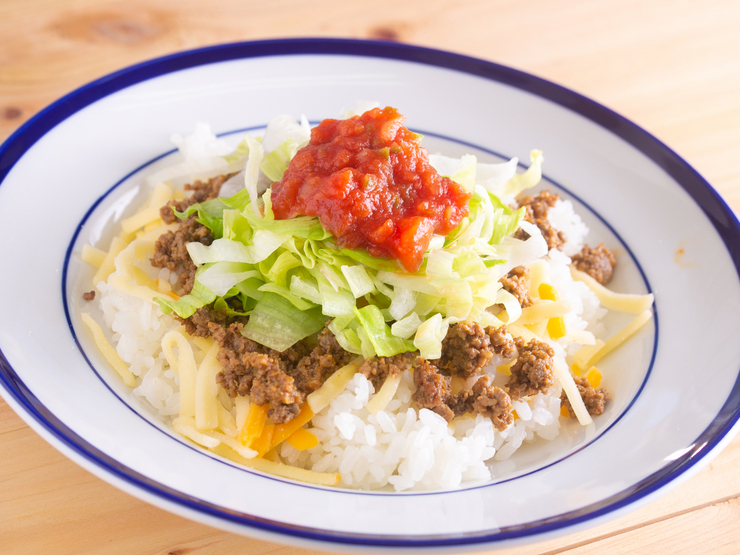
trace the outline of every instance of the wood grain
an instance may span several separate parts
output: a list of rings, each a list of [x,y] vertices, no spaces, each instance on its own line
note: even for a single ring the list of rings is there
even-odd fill
[[[513,66],[557,82],[593,98],[628,117],[671,146],[711,182],[735,210],[740,209],[740,6],[735,0],[714,0],[700,3],[675,0],[530,1],[444,0],[378,0],[370,2],[274,0],[270,2],[171,0],[113,2],[89,0],[0,0],[0,139],[4,139],[32,115],[62,95],[102,75],[140,61],[184,49],[232,41],[295,36],[332,36],[401,41],[463,53]],[[312,552],[244,538],[182,519],[132,498],[87,473],[46,444],[0,400],[0,553],[111,554],[299,554]],[[609,523],[545,543],[503,550],[507,554],[736,553],[740,544],[740,472],[740,439],[736,439],[714,462],[676,490],[649,505]]]

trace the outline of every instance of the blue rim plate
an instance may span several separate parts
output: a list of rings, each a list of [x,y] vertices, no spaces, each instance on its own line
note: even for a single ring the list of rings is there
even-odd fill
[[[27,171],[23,162],[56,134],[65,133],[65,125],[94,105],[100,111],[117,92],[166,77],[177,78],[196,68],[249,60],[259,63],[302,57],[308,63],[350,59],[377,61],[381,70],[359,72],[352,87],[373,86],[380,80],[385,88],[403,87],[404,70],[388,69],[384,64],[461,76],[475,88],[477,82],[495,84],[523,102],[541,102],[543,112],[527,123],[536,130],[513,142],[523,144],[539,138],[548,143],[546,128],[562,116],[583,134],[593,129],[620,147],[619,158],[644,160],[646,183],[657,183],[655,194],[676,197],[674,205],[703,220],[693,231],[701,237],[716,242],[715,251],[721,251],[722,292],[734,303],[739,296],[740,225],[732,212],[710,185],[673,151],[639,127],[597,103],[553,83],[501,65],[451,53],[406,45],[335,39],[295,39],[221,45],[175,54],[126,68],[76,90],[40,112],[20,128],[0,148],[0,216],[18,202],[12,183],[18,173]],[[608,494],[550,516],[471,530],[433,534],[366,533],[303,525],[230,508],[169,485],[127,465],[86,438],[76,423],[41,399],[30,376],[20,340],[0,316],[0,392],[14,410],[50,443],[92,472],[128,492],[171,511],[216,526],[269,539],[342,549],[414,548],[419,549],[480,549],[518,541],[540,540],[547,534],[568,532],[632,508],[686,479],[710,460],[735,434],[740,413],[740,355],[733,350],[720,360],[717,381],[722,384],[723,398],[712,404],[705,422],[687,439],[676,437],[677,446],[666,440],[667,455],[637,479],[627,480]],[[635,245],[635,235],[628,224],[630,216],[615,200],[582,188],[566,167],[554,166],[551,183],[563,183],[566,192],[574,187],[573,198],[579,199],[599,217],[611,222],[610,206],[621,211],[613,233],[629,236],[623,246]],[[140,170],[143,161],[165,150],[147,149],[128,176],[109,181],[87,197],[98,200],[77,208],[76,222],[84,222],[118,185]],[[660,272],[656,263],[648,263],[644,272],[637,261],[645,261],[651,251],[646,247],[633,258],[645,287],[650,278],[661,306],[661,292],[656,285],[670,279],[671,271]],[[453,128],[423,125],[433,135],[465,144],[471,122]],[[58,291],[61,276],[62,296],[58,303],[66,311],[70,287],[67,281],[67,262],[74,248],[79,226],[71,236],[62,275],[53,276]],[[630,412],[644,385],[654,379],[646,369],[622,415],[615,418],[601,433],[628,425],[618,420]],[[511,152],[473,137],[469,143],[483,151],[522,155],[522,148],[516,145]],[[657,380],[661,380],[662,355],[656,341],[650,345],[649,365],[658,364]],[[0,299],[4,310],[16,310],[18,302],[5,293]],[[73,317],[61,315],[71,339],[75,338]],[[737,321],[725,315],[721,327],[737,330]],[[588,156],[610,158],[597,150],[578,145]],[[152,92],[134,98],[151,103],[159,101]],[[694,271],[705,263],[698,253]],[[0,285],[6,285],[7,269],[0,278]],[[624,197],[637,194],[625,187]],[[264,123],[272,113],[267,113],[257,121]],[[539,135],[535,128],[541,123],[545,130]],[[559,115],[550,117],[545,110],[554,110]],[[315,110],[328,109],[318,101]],[[670,306],[675,297],[665,293]],[[664,329],[660,337],[672,338]],[[502,127],[506,127],[506,116],[501,116]],[[666,182],[675,187],[666,193]],[[306,87],[326,85],[320,78],[317,84]],[[631,216],[639,219],[641,208]]]

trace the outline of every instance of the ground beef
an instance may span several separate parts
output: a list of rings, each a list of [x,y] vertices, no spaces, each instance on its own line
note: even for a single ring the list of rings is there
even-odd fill
[[[252,401],[259,405],[269,404],[268,416],[276,423],[284,423],[294,418],[300,411],[300,407],[305,399],[305,394],[297,386],[294,379],[290,374],[298,364],[308,353],[307,348],[301,342],[282,352],[275,351],[262,346],[240,334],[244,324],[240,322],[231,323],[227,329],[216,322],[209,322],[208,326],[214,338],[221,346],[217,358],[225,369],[216,376],[217,383],[225,389],[231,397],[250,395]]]
[[[191,205],[213,199],[218,197],[222,184],[235,174],[227,174],[229,175],[218,176],[206,181],[196,181],[192,184],[186,184],[183,188],[187,191],[195,191],[192,195],[184,199],[167,201],[169,202],[160,209],[160,216],[165,223],[170,224],[179,221],[173,210],[183,212]]]
[[[501,431],[513,422],[512,405],[510,396],[500,388],[489,385],[489,376],[484,376],[478,379],[471,389],[464,389],[453,395],[451,391],[451,378],[440,374],[435,366],[420,357],[414,370],[414,382],[417,388],[413,396],[413,400],[419,408],[428,408],[449,421],[457,416],[461,416],[467,413],[477,413],[491,419],[495,427]]]
[[[336,371],[350,362],[353,356],[340,346],[332,332],[325,327],[318,337],[319,345],[313,349],[309,355],[301,358],[295,369],[291,374],[299,390],[306,394],[310,393],[316,390]]]
[[[478,380],[472,389],[473,396],[475,400],[472,407],[474,412],[491,419],[494,426],[500,431],[506,429],[513,421],[513,408],[510,396],[500,388],[489,385],[488,377],[484,376]]]
[[[517,266],[507,273],[507,275],[500,279],[503,289],[512,294],[518,301],[523,308],[532,305],[532,301],[529,295],[527,280],[527,276],[529,272],[528,268],[521,266]]]
[[[91,301],[95,299],[96,292],[94,290],[87,292],[83,293],[82,298],[86,301]]]
[[[170,231],[160,236],[156,242],[154,255],[150,260],[151,264],[156,267],[169,269],[171,271],[179,273],[179,282],[185,293],[190,293],[194,284],[196,268],[187,251],[186,245],[191,242],[199,242],[205,245],[210,245],[214,239],[210,230],[195,220],[197,215],[193,214],[181,222],[176,232]]]
[[[417,388],[413,395],[413,400],[419,408],[427,408],[442,416],[449,422],[454,417],[454,413],[446,403],[451,395],[451,378],[440,374],[435,366],[425,359],[419,358],[414,369],[414,383]]]
[[[307,395],[319,388],[330,375],[350,361],[353,356],[340,347],[332,333],[326,328],[319,334],[317,346],[310,350],[307,341],[301,341],[281,353],[263,346],[242,335],[243,318],[224,326],[222,317],[213,318],[215,311],[202,311],[202,321],[206,323],[207,329],[221,347],[217,358],[225,369],[217,375],[217,383],[223,387],[231,397],[250,395],[252,401],[259,405],[270,404],[268,415],[276,424],[292,420],[299,413]],[[199,318],[201,329],[203,325]]]
[[[184,319],[177,317],[183,324],[188,334],[199,337],[211,337],[213,334],[208,324],[216,324],[221,327],[227,328],[232,323],[237,322],[246,323],[246,318],[231,318],[225,312],[212,309],[210,306],[198,308],[193,315],[188,318]]]
[[[492,327],[484,328],[476,323],[460,323],[451,325],[442,344],[442,356],[435,364],[443,374],[460,376],[466,379],[480,372],[483,367],[490,361],[494,353],[509,359],[514,353],[514,344],[505,327],[497,329]]]
[[[574,379],[580,394],[583,400],[589,414],[596,416],[604,413],[606,402],[609,397],[607,390],[603,388],[593,388],[585,377],[574,376]],[[575,418],[575,414],[569,401],[564,391],[561,395],[561,406],[565,406],[569,414],[570,418]]]
[[[515,344],[518,352],[518,356],[515,362],[511,367],[511,376],[507,385],[511,398],[517,399],[537,394],[539,392],[545,392],[553,385],[553,362],[554,350],[548,345],[533,338],[528,344],[520,338],[515,338]]]
[[[375,390],[377,392],[389,376],[395,376],[404,371],[410,369],[415,355],[408,353],[403,353],[389,357],[375,357],[365,360],[357,371],[362,374],[372,383]]]
[[[535,196],[525,196],[519,200],[519,207],[525,207],[525,212],[524,219],[538,227],[547,243],[549,249],[555,248],[559,248],[565,243],[566,239],[562,233],[552,227],[547,219],[547,214],[549,210],[555,203],[558,199],[557,194],[553,194],[547,190]],[[527,233],[520,229],[515,233],[514,237],[518,239],[525,239],[529,237]]]
[[[588,274],[601,284],[606,284],[611,280],[616,262],[616,258],[614,254],[601,243],[599,246],[593,249],[586,245],[582,248],[581,252],[572,257],[572,261],[575,265],[577,269]]]

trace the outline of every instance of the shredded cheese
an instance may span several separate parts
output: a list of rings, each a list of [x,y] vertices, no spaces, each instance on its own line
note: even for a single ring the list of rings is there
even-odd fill
[[[272,442],[275,428],[275,424],[270,423],[264,425],[261,435],[251,443],[250,447],[257,452],[260,457],[269,451],[272,447]]]
[[[275,447],[288,438],[304,425],[310,421],[314,414],[307,402],[301,407],[301,411],[295,418],[288,422],[276,425],[273,432],[271,449]]]
[[[217,358],[219,348],[218,344],[214,342],[212,346],[208,351],[197,372],[195,386],[195,416],[196,428],[201,431],[208,430],[212,430],[218,427],[218,407],[220,403],[218,399],[218,385],[216,381],[216,375],[223,369]]]
[[[596,364],[605,356],[618,347],[642,328],[652,317],[652,312],[648,310],[642,313],[624,328],[611,337],[595,352],[591,356],[585,363],[579,364],[582,369]],[[575,354],[577,354],[586,347],[583,347]]]
[[[244,445],[248,447],[262,434],[266,422],[267,414],[269,407],[266,405],[258,405],[255,403],[250,403],[248,409],[244,425],[241,429],[238,439]]]
[[[588,287],[597,297],[602,305],[606,308],[612,310],[636,314],[642,313],[650,308],[654,301],[654,294],[643,295],[629,294],[622,294],[611,291],[602,285],[589,275],[572,267],[570,269],[573,279],[585,283]]]
[[[111,344],[107,340],[101,328],[95,320],[87,313],[81,313],[81,318],[83,322],[89,329],[98,348],[108,362],[120,376],[125,384],[130,387],[136,387],[136,381],[134,376],[129,369],[127,364],[123,361]]]
[[[547,281],[549,277],[549,266],[545,261],[537,260],[530,265],[529,270],[529,295],[532,299],[539,297],[541,298],[540,287],[543,283]]]
[[[375,414],[384,409],[393,398],[399,386],[401,379],[401,374],[399,373],[394,376],[388,376],[379,390],[365,406],[370,414]]]
[[[286,440],[289,445],[301,451],[312,448],[318,445],[319,441],[315,435],[309,431],[303,428],[299,428]]]
[[[593,422],[591,417],[586,408],[573,378],[567,365],[558,358],[554,358],[553,370],[563,389],[580,424],[585,426]]]
[[[106,252],[91,246],[92,245],[85,244],[82,249],[81,256],[82,260],[87,263],[98,269],[100,268],[105,260],[107,254]]]
[[[532,324],[569,313],[573,310],[572,304],[565,300],[553,301],[542,300],[530,306],[522,309],[522,314],[516,322],[516,324],[521,325]]]
[[[254,458],[250,459],[242,457],[225,445],[220,445],[212,449],[215,453],[235,462],[262,472],[294,480],[317,485],[334,486],[338,484],[341,478],[340,473],[323,473],[307,470],[268,460],[264,458]]]
[[[245,396],[238,396],[234,399],[235,411],[235,422],[237,430],[240,431],[244,428],[250,404],[249,397]]]
[[[121,227],[125,233],[132,233],[152,222],[160,219],[160,209],[172,196],[172,187],[164,183],[160,183],[155,186],[147,206],[128,218],[121,221]]]
[[[101,281],[106,282],[111,274],[115,271],[114,261],[121,251],[125,249],[128,244],[116,236],[112,241],[109,249],[103,261],[99,267],[93,278],[93,285],[97,285]]]
[[[161,346],[170,367],[179,375],[180,389],[180,409],[179,413],[180,417],[195,417],[196,362],[194,358],[192,349],[187,340],[182,334],[176,331],[170,331],[162,338]],[[176,357],[173,347],[177,347],[178,352]]]
[[[221,402],[217,402],[218,428],[226,435],[235,439],[239,432],[239,428],[237,428],[234,416],[225,408]]]
[[[576,352],[573,357],[573,366],[575,367],[576,373],[580,373],[580,369],[586,368],[589,360],[606,344],[603,340],[597,339],[592,345],[585,345]]]
[[[327,379],[321,387],[307,396],[307,401],[309,406],[314,413],[318,413],[343,391],[345,387],[357,371],[362,360],[358,358],[338,370]]]

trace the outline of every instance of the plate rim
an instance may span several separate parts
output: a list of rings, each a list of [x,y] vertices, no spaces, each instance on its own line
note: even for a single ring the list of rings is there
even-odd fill
[[[39,112],[17,129],[0,147],[0,186],[16,163],[40,138],[63,121],[92,103],[120,90],[155,77],[203,65],[239,59],[287,55],[344,55],[397,60],[443,68],[477,76],[507,85],[553,102],[585,118],[612,133],[653,161],[682,187],[707,217],[722,241],[740,277],[740,222],[726,203],[705,179],[674,151],[648,132],[610,109],[576,92],[536,76],[500,64],[450,52],[406,44],[349,39],[300,38],[228,43],[174,53],[129,66],[91,82],[69,93]],[[694,442],[692,449],[644,479],[623,491],[597,503],[566,514],[577,513],[572,518],[552,517],[532,526],[510,527],[510,531],[473,536],[391,538],[309,529],[221,509],[214,511],[212,503],[196,499],[196,507],[190,506],[192,498],[180,492],[179,498],[161,490],[171,488],[155,482],[148,488],[123,470],[138,474],[88,444],[51,413],[25,386],[0,349],[0,394],[22,408],[24,420],[34,419],[36,425],[86,461],[86,466],[93,465],[106,477],[112,475],[116,483],[121,479],[137,492],[142,487],[147,497],[160,496],[164,504],[174,503],[187,512],[193,511],[262,533],[286,535],[314,542],[371,547],[426,548],[489,544],[532,538],[557,531],[564,532],[586,522],[619,512],[679,480],[688,472],[697,470],[717,454],[719,445],[728,441],[737,430],[740,419],[740,373],[722,408]],[[141,475],[145,484],[153,481]]]

